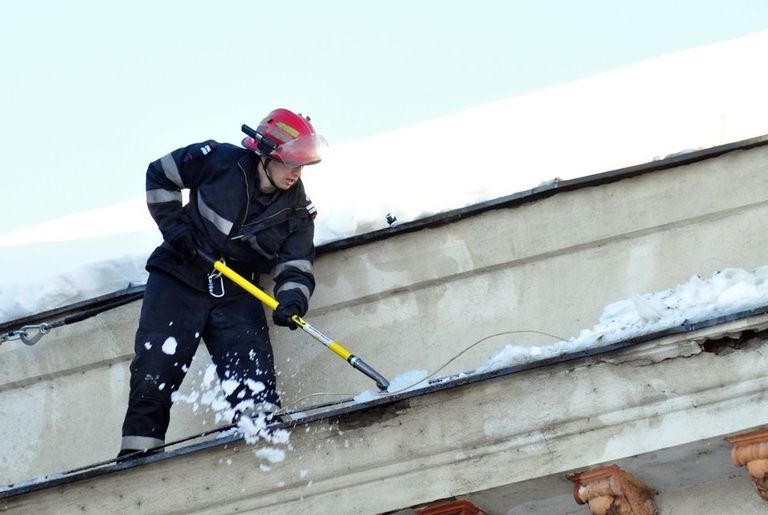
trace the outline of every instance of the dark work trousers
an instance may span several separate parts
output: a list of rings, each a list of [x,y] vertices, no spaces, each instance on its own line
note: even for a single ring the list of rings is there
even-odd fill
[[[135,355],[130,367],[131,375],[128,407],[122,429],[123,436],[121,450],[140,450],[162,445],[169,424],[172,393],[178,390],[192,361],[202,336],[220,379],[235,379],[241,384],[226,397],[232,407],[251,400],[256,404],[265,403],[280,405],[276,389],[273,356],[263,307],[258,300],[225,279],[227,294],[220,299],[194,289],[173,277],[160,271],[151,271],[147,283],[135,343]],[[256,385],[248,379],[263,383],[266,389],[248,387]]]

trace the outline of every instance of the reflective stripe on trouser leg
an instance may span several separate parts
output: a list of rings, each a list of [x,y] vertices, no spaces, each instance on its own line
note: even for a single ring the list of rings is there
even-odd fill
[[[121,443],[121,450],[134,450],[141,451],[160,446],[164,444],[164,440],[150,437],[136,436],[123,436]]]

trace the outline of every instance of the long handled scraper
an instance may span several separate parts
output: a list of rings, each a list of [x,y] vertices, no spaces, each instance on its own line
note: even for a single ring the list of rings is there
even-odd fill
[[[386,391],[390,384],[388,380],[360,358],[352,354],[340,344],[323,334],[298,315],[294,315],[292,319],[295,324],[303,330],[347,362],[353,367],[375,381],[380,391]],[[198,249],[198,255],[213,266],[216,270],[255,297],[273,311],[278,307],[278,303],[275,299],[230,268],[222,261],[217,259]]]

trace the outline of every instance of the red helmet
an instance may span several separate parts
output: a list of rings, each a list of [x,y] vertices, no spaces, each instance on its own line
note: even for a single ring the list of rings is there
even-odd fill
[[[255,131],[243,124],[243,130],[249,137],[244,138],[242,142],[244,147],[261,155],[281,162],[293,167],[315,164],[321,161],[321,153],[327,145],[325,139],[316,133],[309,118],[292,112],[286,109],[281,108],[272,111],[262,120]]]

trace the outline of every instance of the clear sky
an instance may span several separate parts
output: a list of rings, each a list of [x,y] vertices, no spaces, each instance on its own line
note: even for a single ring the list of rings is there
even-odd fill
[[[217,2],[189,0],[115,2],[77,0],[65,1],[9,2],[0,18],[0,44],[4,50],[0,89],[0,136],[3,142],[3,215],[0,219],[0,233],[72,213],[143,196],[146,163],[175,148],[207,138],[238,143],[241,123],[254,124],[273,107],[286,107],[308,114],[332,145],[589,76],[668,53],[747,35],[768,28],[768,3],[763,0],[506,0],[407,0],[363,1],[343,0],[275,2],[244,0]],[[391,156],[370,156],[397,164],[396,148]],[[467,131],[467,145],[472,144],[473,131]]]

